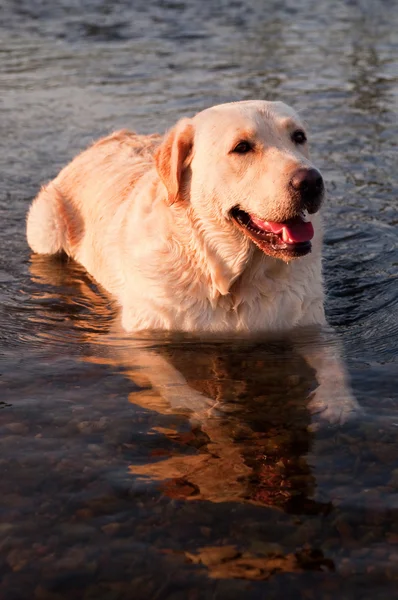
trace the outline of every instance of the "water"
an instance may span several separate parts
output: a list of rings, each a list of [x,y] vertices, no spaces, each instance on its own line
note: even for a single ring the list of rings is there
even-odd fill
[[[0,441],[0,597],[6,600],[81,598],[85,600],[321,598],[374,599],[398,596],[398,397],[396,384],[398,335],[396,137],[398,4],[392,1],[346,0],[176,2],[141,2],[2,0],[0,11],[0,245],[1,350]],[[115,308],[77,264],[31,256],[24,239],[24,219],[31,197],[80,149],[97,136],[123,126],[145,132],[164,130],[179,118],[216,103],[249,98],[282,99],[299,109],[312,130],[313,154],[327,181],[325,271],[328,288],[327,312],[343,341],[354,393],[367,411],[366,417],[346,427],[311,430],[306,398],[316,375],[287,342],[199,340],[170,336],[152,340],[153,349],[166,356],[185,376],[192,387],[219,401],[218,410],[194,424],[185,411],[174,411],[150,387],[141,370],[135,340],[114,334]]]

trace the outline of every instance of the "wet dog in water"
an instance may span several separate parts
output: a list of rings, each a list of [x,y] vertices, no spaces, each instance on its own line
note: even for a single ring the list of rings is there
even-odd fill
[[[323,178],[310,160],[305,126],[293,109],[280,102],[248,101],[215,106],[179,122],[164,136],[143,136],[121,131],[102,139],[78,156],[51,182],[44,187],[33,202],[28,215],[27,238],[33,251],[43,254],[65,253],[79,262],[121,304],[123,328],[128,331],[159,330],[223,333],[235,332],[248,333],[285,331],[300,326],[325,325],[321,263],[322,229],[319,212],[324,194]],[[327,393],[316,406],[331,418],[353,409],[357,405],[351,396],[342,409],[333,406]]]

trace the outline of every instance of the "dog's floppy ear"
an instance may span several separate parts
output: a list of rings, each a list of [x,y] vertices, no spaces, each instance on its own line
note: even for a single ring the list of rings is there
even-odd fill
[[[182,119],[166,135],[163,141],[157,149],[154,156],[156,167],[159,175],[168,192],[168,204],[170,205],[178,200],[183,170],[187,166],[193,145],[194,129],[192,122],[188,119]]]

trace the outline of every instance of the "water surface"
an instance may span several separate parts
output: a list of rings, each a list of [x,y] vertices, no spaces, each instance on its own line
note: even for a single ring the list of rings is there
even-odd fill
[[[398,395],[396,386],[398,337],[396,137],[398,4],[392,1],[294,1],[140,2],[3,0],[0,12],[0,300],[0,428],[0,597],[8,600],[81,598],[85,600],[321,598],[373,599],[395,597],[398,577]],[[200,421],[193,421],[185,410],[173,410],[145,379],[135,339],[114,334],[115,306],[74,262],[31,256],[24,237],[25,210],[41,185],[92,139],[123,126],[143,132],[161,131],[182,117],[219,102],[253,98],[282,99],[296,107],[310,125],[315,160],[327,180],[325,275],[328,288],[327,313],[342,339],[354,393],[366,410],[366,416],[342,428],[309,429],[308,392],[316,387],[316,374],[287,341],[225,341],[163,336],[152,340],[152,349],[176,365],[193,388],[216,401],[217,408]]]

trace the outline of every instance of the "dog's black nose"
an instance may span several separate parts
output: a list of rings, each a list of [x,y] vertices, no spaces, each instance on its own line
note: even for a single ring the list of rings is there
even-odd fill
[[[324,190],[324,186],[322,176],[316,169],[312,168],[309,169],[301,168],[295,171],[290,181],[290,185],[295,195],[299,195],[303,208],[307,209],[309,213],[315,213],[319,208],[321,203]]]

